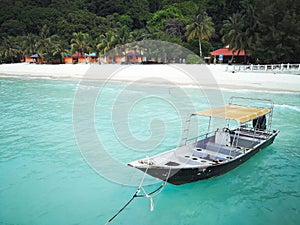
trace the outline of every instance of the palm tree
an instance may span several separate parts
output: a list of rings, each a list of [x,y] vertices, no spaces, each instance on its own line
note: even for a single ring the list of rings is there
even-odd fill
[[[258,28],[258,23],[256,17],[256,13],[253,5],[251,4],[250,3],[246,10],[245,14],[245,18],[244,18],[246,23],[245,28],[246,28],[245,33],[246,44],[244,49],[245,51],[249,51],[253,50],[253,44],[257,42],[258,34],[257,32]]]
[[[248,39],[246,35],[245,28],[244,16],[239,13],[234,13],[227,21],[226,19],[222,29],[221,30],[221,34],[223,34],[222,40],[225,44],[229,46],[228,48],[233,50],[233,52],[238,52],[238,55],[239,54],[241,50],[245,50],[248,46],[247,45],[248,41],[246,40]]]
[[[12,36],[7,36],[9,37],[2,37],[0,49],[1,55],[3,58],[10,59],[10,60],[13,64],[15,58],[18,57],[19,53],[21,52],[21,48],[20,47]]]
[[[39,38],[35,35],[31,33],[24,37],[24,38],[22,42],[22,48],[21,46],[23,54],[24,55],[30,55],[36,53],[37,48],[36,47],[37,38]]]
[[[64,57],[68,52],[69,54],[69,46],[68,42],[62,39],[60,39],[56,40],[53,44],[53,47],[51,52],[53,56],[58,55],[60,55],[60,59],[62,63],[64,58]]]
[[[186,34],[188,40],[191,40],[195,38],[198,38],[199,46],[199,54],[201,58],[202,56],[202,50],[201,41],[209,39],[214,31],[214,25],[212,21],[212,18],[207,15],[207,13],[198,8],[198,9],[193,19],[192,23],[187,25],[186,28],[187,31]]]
[[[116,34],[115,39],[117,44],[115,45],[119,48],[116,49],[116,54],[120,56],[124,56],[123,54],[125,54],[125,57],[127,59],[126,55],[128,44],[133,41],[133,37],[130,32],[130,30],[126,25],[124,26],[123,26],[119,29],[116,30],[117,36]]]
[[[99,39],[99,43],[97,45],[97,49],[99,49],[104,54],[114,48],[117,43],[117,37],[116,33],[112,30],[108,30],[105,34],[100,35]]]
[[[71,40],[71,48],[72,52],[79,52],[82,56],[85,52],[89,51],[90,47],[91,39],[89,34],[87,33],[79,32],[77,33],[75,32],[72,34],[73,38]]]
[[[134,41],[139,41],[148,39],[152,38],[152,40],[154,36],[153,33],[155,32],[149,31],[149,30],[148,26],[146,29],[136,29],[130,32],[130,36],[133,42]]]
[[[41,28],[40,33],[40,35],[38,39],[37,40],[36,45],[37,51],[41,56],[45,54],[46,54],[49,58],[53,47],[53,42],[59,37],[56,35],[52,35],[50,34],[50,30],[48,26],[46,25],[45,25]]]
[[[117,33],[116,38],[117,45],[120,45],[121,46],[126,44],[132,41],[132,39],[133,41],[132,36],[130,32],[130,30],[127,26],[123,26],[119,29],[118,29],[116,33]]]

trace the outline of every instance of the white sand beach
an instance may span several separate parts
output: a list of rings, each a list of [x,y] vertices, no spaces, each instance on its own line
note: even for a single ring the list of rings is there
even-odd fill
[[[226,71],[226,65],[189,65],[181,64],[159,65],[126,65],[108,64],[110,65],[74,64],[48,65],[42,64],[15,63],[17,64],[4,64],[0,65],[0,77],[21,77],[63,79],[77,79],[106,80],[110,80],[128,82],[140,82],[158,84],[172,84],[190,86],[198,86],[231,89],[239,89],[282,92],[300,92],[300,75],[296,75],[280,73],[281,74],[254,72],[236,72],[234,73]]]

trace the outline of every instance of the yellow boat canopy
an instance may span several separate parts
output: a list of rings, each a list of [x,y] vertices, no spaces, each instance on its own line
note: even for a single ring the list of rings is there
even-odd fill
[[[235,120],[240,123],[244,123],[250,121],[266,114],[270,112],[270,108],[263,108],[248,106],[243,106],[231,104],[219,107],[205,110],[194,113],[192,114],[195,115],[201,115],[215,117],[229,119]]]

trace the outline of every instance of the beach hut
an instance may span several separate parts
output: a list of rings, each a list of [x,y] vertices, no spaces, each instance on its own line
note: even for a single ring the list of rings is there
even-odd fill
[[[64,63],[67,64],[72,64],[74,62],[73,57],[69,54],[65,54],[64,57]]]
[[[100,64],[107,62],[105,61],[106,59],[104,55],[100,55],[98,58],[99,63],[102,63]]]
[[[73,60],[73,62],[82,63],[87,63],[87,56],[84,54],[76,52],[76,54],[75,52],[72,56]]]
[[[106,59],[106,63],[114,63],[114,56],[107,56],[105,57]]]
[[[212,52],[210,52],[210,55],[214,57],[221,63],[227,63],[231,61],[234,57],[235,62],[244,62],[246,56],[250,56],[250,54],[246,54],[244,50],[241,50],[238,54],[238,51],[234,51],[233,49],[229,49],[228,47],[224,47],[216,50]]]
[[[140,52],[134,51],[129,51],[131,52],[127,52],[126,55],[126,63],[142,63],[143,56],[142,56]]]
[[[25,58],[25,62],[32,63],[41,63],[42,61],[42,60],[39,54],[34,54],[28,57],[27,55]]]
[[[98,61],[98,57],[96,53],[94,52],[95,53],[91,53],[87,55],[88,61],[90,63],[96,63]]]
[[[125,62],[125,57],[121,56],[116,56],[115,59],[115,63],[116,63],[120,64]]]

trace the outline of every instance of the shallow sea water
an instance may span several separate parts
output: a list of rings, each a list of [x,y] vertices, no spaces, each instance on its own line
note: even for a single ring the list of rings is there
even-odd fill
[[[67,81],[9,78],[0,78],[0,224],[11,225],[68,225],[79,224],[86,225],[103,224],[121,208],[131,197],[137,188],[135,184],[129,186],[110,181],[97,173],[87,164],[78,148],[73,127],[73,106],[75,93],[78,87],[78,81]],[[273,144],[259,153],[242,165],[227,174],[211,179],[179,186],[167,185],[161,194],[154,198],[154,211],[150,212],[148,198],[137,198],[118,216],[109,224],[174,224],[179,225],[202,224],[227,225],[263,225],[267,224],[278,225],[300,224],[300,151],[299,147],[300,139],[300,94],[241,91],[222,91],[225,101],[232,95],[271,98],[275,103],[273,122],[273,129],[279,129],[280,133]],[[126,167],[127,163],[140,157],[153,154],[174,147],[179,143],[181,123],[177,106],[182,105],[183,111],[188,110],[189,105],[181,104],[182,99],[170,88],[162,86],[135,88],[131,92],[127,91],[117,104],[114,100],[125,84],[112,83],[107,85],[99,96],[95,105],[95,127],[101,141],[110,154]],[[122,117],[122,107],[128,109],[129,115],[124,115],[128,119],[130,135],[142,141],[155,133],[155,121],[151,127],[151,118],[155,117],[164,121],[164,133],[154,150],[145,152],[133,150],[128,145],[120,144],[121,140],[114,136],[116,130],[112,126],[113,119]],[[206,102],[198,98],[199,91],[191,88],[182,88],[197,109],[205,108]],[[143,97],[145,93],[151,95],[135,102],[134,107],[128,107],[125,100],[138,95]],[[124,131],[120,133],[127,140],[134,140]],[[136,180],[142,179],[143,173],[137,171],[134,175],[140,176]],[[146,188],[150,191],[157,187],[158,183]],[[94,88],[92,84],[84,86],[88,89]],[[121,131],[123,123],[117,125]],[[168,95],[175,95],[167,101]],[[157,97],[154,93],[160,93]]]

